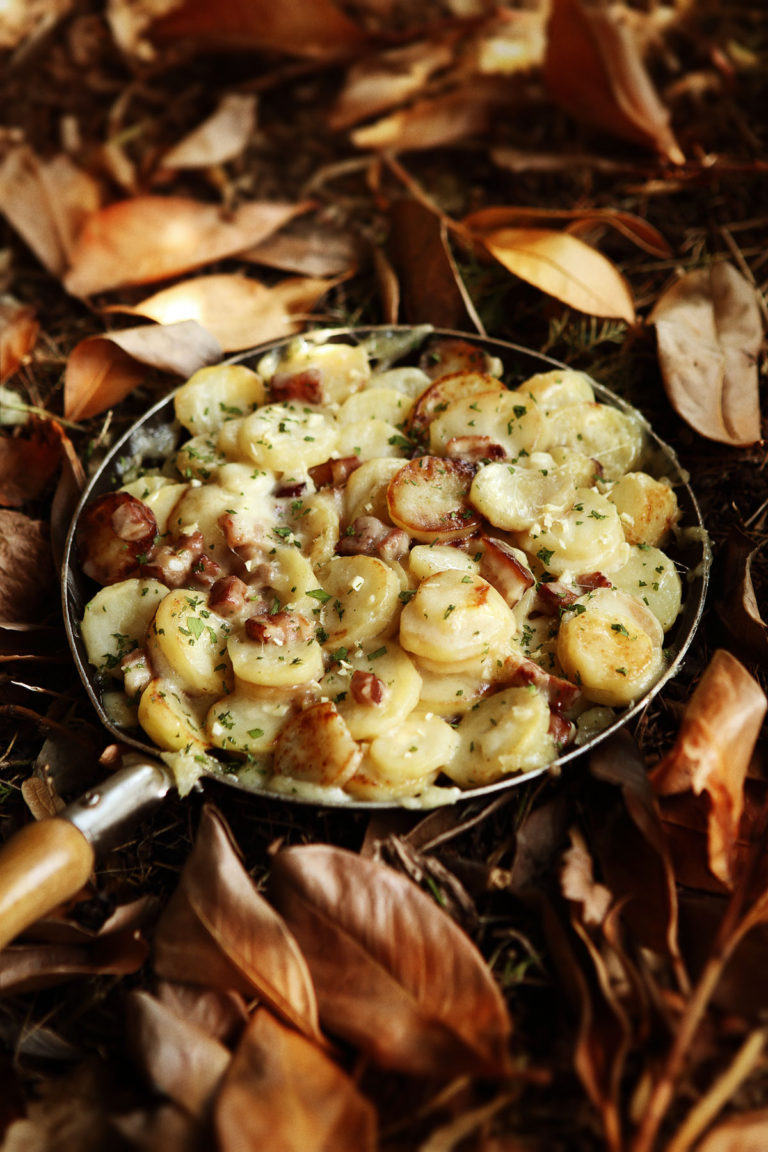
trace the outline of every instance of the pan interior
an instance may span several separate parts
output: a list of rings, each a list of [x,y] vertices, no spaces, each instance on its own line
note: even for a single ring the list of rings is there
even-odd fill
[[[563,767],[636,717],[679,670],[702,615],[712,557],[697,500],[674,453],[645,423],[656,476],[667,476],[675,487],[683,527],[666,551],[684,575],[683,609],[665,639],[666,669],[650,690],[629,707],[617,712],[614,721],[580,746],[572,746],[547,766],[511,775],[481,787],[444,790],[443,803],[495,794],[547,772],[559,773]],[[148,743],[140,729],[116,725],[105,707],[103,687],[93,666],[88,662],[78,623],[97,586],[79,569],[75,545],[76,524],[84,506],[94,499],[120,485],[127,464],[149,468],[157,465],[188,436],[174,420],[173,393],[148,410],[114,446],[82,494],[67,540],[62,573],[62,589],[65,625],[77,670],[102,723],[116,740],[157,758],[158,749]],[[513,387],[532,375],[566,366],[534,351],[502,341],[429,327],[384,326],[365,328],[320,330],[303,334],[303,339],[367,345],[372,359],[382,366],[415,364],[427,337],[461,337],[503,362],[505,384]],[[230,785],[268,797],[307,802],[308,797],[276,792],[223,764],[217,778]],[[369,809],[408,805],[409,800],[363,801],[319,793],[308,801],[324,805]],[[280,339],[229,360],[254,367],[268,351],[280,349],[291,341]],[[629,405],[597,382],[593,382],[597,400],[631,412]]]

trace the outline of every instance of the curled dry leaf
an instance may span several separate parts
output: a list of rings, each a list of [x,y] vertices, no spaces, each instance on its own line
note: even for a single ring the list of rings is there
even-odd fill
[[[560,878],[561,889],[566,899],[580,907],[580,916],[585,925],[592,926],[600,925],[606,917],[613,899],[611,891],[603,884],[595,879],[592,858],[580,833],[573,828],[570,833],[571,845],[563,856]]]
[[[717,650],[688,703],[675,744],[654,769],[651,778],[654,789],[661,796],[689,791],[698,796],[705,792],[709,800],[708,829],[709,866],[714,875],[725,884],[733,883],[733,864],[744,800],[744,780],[766,709],[766,697],[759,685],[739,661],[724,650]]]
[[[80,976],[95,975],[125,975],[138,971],[147,959],[149,951],[146,941],[133,929],[104,936],[82,944],[69,944],[63,943],[22,945],[7,947],[0,955],[0,995],[15,994],[53,986]]]
[[[181,0],[181,2],[163,5],[163,16],[151,26],[151,38],[158,42],[184,40],[199,44],[206,49],[234,48],[239,51],[247,49],[268,49],[294,56],[322,59],[338,57],[359,47],[366,39],[364,32],[346,16],[332,0],[294,0],[289,4],[277,4],[272,0],[250,0],[246,5],[240,0],[220,0],[213,6],[206,0]]]
[[[217,362],[222,357],[222,348],[214,336],[194,320],[168,324],[149,325],[84,339],[74,348],[67,361],[64,384],[64,407],[67,418],[74,421],[87,419],[119,403],[147,378],[147,366],[186,378],[199,368]]]
[[[190,1021],[177,1015],[145,991],[131,991],[126,999],[126,1023],[128,1040],[135,1059],[151,1086],[168,1097],[192,1116],[203,1115],[229,1063],[231,1055],[228,1049]]]
[[[155,938],[155,970],[161,977],[241,993],[250,999],[256,994],[304,1034],[320,1040],[315,995],[307,966],[297,944],[283,920],[256,891],[240,859],[221,816],[210,806],[205,806],[193,851],[186,862],[178,887],[160,919]]]
[[[416,95],[434,72],[449,65],[453,58],[454,35],[432,40],[421,40],[383,52],[372,58],[365,58],[352,66],[329,118],[331,129],[341,130],[393,108]]]
[[[255,128],[257,99],[253,94],[230,93],[224,96],[213,114],[165,154],[162,162],[164,167],[178,169],[207,167],[225,163],[238,157],[244,150]]]
[[[0,506],[20,508],[26,501],[39,497],[47,488],[59,466],[61,455],[61,427],[56,422],[30,417],[26,425],[14,436],[0,435]]]
[[[644,251],[656,256],[667,257],[671,254],[670,246],[659,231],[641,217],[629,212],[608,208],[555,209],[524,206],[490,206],[478,210],[463,218],[462,225],[473,233],[495,232],[499,229],[540,225],[560,221],[567,225],[570,233],[574,234],[577,228],[610,228],[624,236]]]
[[[710,439],[732,445],[749,445],[759,440],[761,434],[759,405],[757,356],[762,342],[762,321],[754,288],[728,261],[686,273],[660,297],[648,319],[656,327],[659,360],[667,395],[678,414],[700,434]]]
[[[683,163],[684,157],[671,130],[668,112],[655,91],[632,31],[613,7],[588,5],[581,0],[553,0],[550,16],[543,72],[544,81],[552,97],[570,114],[598,128],[654,149],[673,163]]]
[[[376,1120],[374,1108],[361,1094],[346,1073],[310,1041],[278,1021],[266,1009],[260,1007],[256,1011],[240,1042],[227,1072],[215,1105],[214,1121],[220,1152],[260,1152],[267,1147],[289,1152],[372,1152],[376,1147]]]
[[[321,1019],[329,1030],[361,1048],[384,1066],[415,1075],[447,1076],[465,1070],[499,1075],[506,1069],[511,1025],[503,998],[482,956],[455,923],[411,882],[386,866],[346,851],[322,845],[285,849],[274,859],[268,891],[298,940],[315,982]]]
[[[292,278],[269,287],[254,279],[238,274],[220,274],[191,279],[164,290],[142,301],[131,311],[165,324],[175,321],[194,320],[213,336],[223,351],[237,351],[299,331],[304,325],[305,316],[330,289],[335,282],[316,278]]]
[[[44,620],[50,612],[54,600],[56,579],[52,564],[47,524],[41,521],[33,520],[15,511],[0,509],[0,623],[7,625]],[[30,571],[36,574],[34,580],[29,579]]]
[[[0,301],[0,383],[14,375],[33,350],[36,344],[39,326],[34,309],[28,306]]]
[[[242,996],[233,992],[225,992],[211,988],[206,989],[194,985],[162,980],[157,982],[156,994],[162,1005],[179,1017],[203,1030],[209,1036],[227,1046],[233,1045],[248,1019],[247,1006]]]
[[[697,1146],[697,1152],[763,1152],[768,1145],[768,1109],[758,1109],[733,1115],[712,1129]]]
[[[718,600],[716,607],[719,617],[727,629],[737,652],[743,650],[745,654],[759,661],[768,661],[768,624],[762,617],[755,592],[751,571],[753,559],[764,544],[756,545],[738,528],[733,528],[729,536],[724,558],[725,571],[722,594]]]
[[[388,249],[399,283],[403,320],[408,323],[430,323],[437,327],[463,331],[473,329],[482,333],[483,327],[469,296],[452,254],[445,222],[418,201],[404,198],[394,202],[390,211],[390,232]]]
[[[293,233],[285,231],[275,234],[253,248],[241,253],[239,259],[308,277],[333,277],[350,275],[356,270],[360,256],[360,245],[351,233],[336,229],[326,224],[315,225],[309,221],[309,226]]]
[[[147,283],[167,278],[235,254],[256,244],[311,206],[307,203],[257,202],[244,203],[231,214],[216,205],[202,203],[180,196],[155,196],[145,195],[115,203],[90,216],[79,234],[64,283],[67,290],[77,296],[87,296],[126,285]]]
[[[621,318],[631,325],[635,318],[635,309],[630,289],[624,277],[610,261],[595,249],[567,233],[538,228],[502,228],[479,237],[490,254],[511,272],[545,293],[578,310],[594,316]]]
[[[514,88],[509,81],[492,77],[477,77],[471,82],[436,96],[422,99],[350,134],[355,147],[366,149],[408,151],[444,147],[466,138],[484,134],[492,124],[494,114],[513,104]]]

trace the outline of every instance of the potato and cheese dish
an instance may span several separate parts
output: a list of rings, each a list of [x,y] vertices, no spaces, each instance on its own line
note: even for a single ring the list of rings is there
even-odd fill
[[[646,472],[646,429],[640,416],[599,401],[587,375],[560,368],[505,387],[502,365],[476,346],[444,337],[428,341],[417,365],[379,367],[368,345],[302,337],[264,355],[254,370],[241,364],[203,368],[175,393],[175,415],[187,436],[169,460],[85,506],[76,539],[82,570],[103,586],[87,604],[80,628],[86,649],[125,725],[135,721],[160,749],[222,764],[276,791],[307,790],[358,800],[415,802],[439,789],[473,788],[549,764],[570,744],[587,739],[653,686],[665,668],[664,636],[681,610],[681,579],[664,548],[680,516],[672,483]]]

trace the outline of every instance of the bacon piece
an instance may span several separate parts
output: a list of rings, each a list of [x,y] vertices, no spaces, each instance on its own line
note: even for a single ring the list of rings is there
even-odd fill
[[[612,587],[610,580],[600,572],[594,572],[575,577],[574,585],[566,585],[558,581],[544,582],[540,583],[537,592],[537,606],[540,611],[552,615],[558,614],[562,609],[570,607],[585,593],[599,588],[608,588]]]
[[[384,682],[372,672],[366,672],[356,669],[352,674],[350,682],[350,689],[353,697],[358,704],[369,706],[374,706],[380,704],[384,697]]]
[[[277,485],[274,490],[274,495],[278,497],[294,499],[305,494],[307,490],[307,486],[305,481],[290,481],[288,482],[282,482]]]
[[[553,738],[558,749],[562,749],[572,742],[576,734],[576,725],[555,710],[550,710],[550,719],[548,731]]]
[[[319,405],[324,402],[325,396],[322,384],[322,376],[318,368],[313,367],[296,373],[285,373],[277,372],[272,378],[269,385],[270,398],[272,402],[281,402],[291,400],[297,400],[308,404]]]
[[[274,614],[258,613],[248,618],[245,622],[246,635],[254,641],[282,646],[292,642],[309,640],[314,634],[314,626],[304,615],[287,611],[281,611]]]
[[[156,519],[151,509],[137,498],[125,492],[113,492],[99,497],[85,508],[79,520],[76,539],[80,564],[85,574],[104,586],[138,575],[141,566],[154,548],[157,529]]]
[[[510,668],[503,678],[505,684],[512,687],[532,684],[541,691],[546,698],[553,712],[560,714],[568,711],[581,699],[582,693],[580,687],[565,679],[548,673],[532,660],[524,658],[520,662]]]
[[[410,538],[405,531],[391,526],[372,516],[360,516],[353,521],[337,545],[337,553],[344,555],[376,555],[385,560],[393,561],[398,560],[406,554],[410,545]]]
[[[211,587],[208,597],[208,607],[222,616],[228,617],[241,610],[245,604],[249,591],[248,585],[235,575],[228,575],[217,579]]]
[[[204,538],[201,531],[197,530],[191,533],[181,535],[174,543],[161,545],[154,550],[151,561],[143,566],[142,574],[160,581],[172,589],[187,586],[201,589],[209,587],[221,576],[222,570],[219,564],[204,552]]]
[[[309,469],[308,473],[317,488],[329,486],[342,486],[351,474],[362,464],[362,460],[356,455],[334,459],[329,459],[320,464],[314,466]]]
[[[575,582],[578,587],[585,591],[600,588],[612,588],[611,582],[605,575],[598,571],[590,573],[584,574],[577,576]]]
[[[510,607],[517,605],[526,591],[534,585],[535,580],[528,566],[520,560],[511,546],[501,539],[490,537],[482,537],[483,548],[480,563],[480,575],[490,583],[502,596]]]
[[[507,453],[504,447],[487,436],[481,435],[467,435],[450,438],[445,447],[445,456],[455,459],[463,459],[478,463],[482,461],[496,461],[506,459]]]

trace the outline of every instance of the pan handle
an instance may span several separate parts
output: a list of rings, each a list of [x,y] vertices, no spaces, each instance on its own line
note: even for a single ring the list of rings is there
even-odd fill
[[[121,830],[129,819],[137,817],[164,798],[173,786],[171,774],[159,763],[138,759],[118,771],[97,788],[92,789],[70,805],[58,816],[25,825],[0,848],[0,949],[38,919],[77,894],[89,879],[94,865],[95,851]]]

